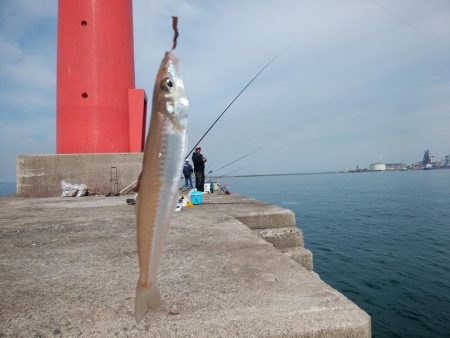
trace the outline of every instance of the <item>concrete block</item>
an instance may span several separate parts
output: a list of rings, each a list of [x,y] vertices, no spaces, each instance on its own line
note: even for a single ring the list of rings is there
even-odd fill
[[[303,235],[302,231],[295,227],[286,227],[282,228],[278,228],[259,230],[254,230],[256,233],[268,242],[274,245],[274,247],[278,248],[303,247],[304,243]]]
[[[251,212],[244,215],[236,215],[237,219],[246,225],[251,229],[264,229],[268,228],[291,227],[296,227],[296,222],[295,215],[293,211],[286,209],[280,209],[276,210],[271,210],[267,212],[263,212],[259,211],[255,212]]]
[[[313,255],[311,251],[302,247],[295,247],[293,248],[289,248],[281,249],[281,251],[308,270],[313,270]]]
[[[69,183],[74,184],[86,184],[89,191],[95,194],[106,194],[110,191],[111,167],[117,167],[117,182],[119,191],[137,179],[142,166],[143,153],[112,153],[110,154],[69,154],[47,155],[17,155],[16,160],[17,192],[18,197],[53,197],[61,195],[61,182],[64,180]]]
[[[230,214],[247,213],[250,208],[256,211],[265,211],[271,206],[261,203],[245,203],[239,195],[206,194],[202,204],[173,214],[162,256],[158,275],[163,307],[157,311],[150,311],[138,325],[133,317],[136,283],[139,275],[136,249],[135,208],[126,204],[124,196],[116,197],[91,196],[84,198],[31,198],[1,197],[0,202],[2,213],[0,220],[0,252],[2,268],[0,307],[0,336],[11,337],[77,337],[194,337],[199,338],[222,337],[350,337],[371,337],[371,318],[346,297],[330,287],[315,274],[307,270],[264,241]]]

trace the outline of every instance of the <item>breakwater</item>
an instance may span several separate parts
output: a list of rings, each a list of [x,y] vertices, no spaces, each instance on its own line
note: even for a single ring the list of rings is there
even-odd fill
[[[125,204],[125,197],[47,198],[34,198],[24,199],[9,197],[0,198],[4,217],[0,220],[2,269],[1,287],[4,292],[1,301],[1,335],[6,336],[66,335],[97,336],[175,336],[184,337],[247,336],[369,337],[371,333],[370,317],[356,305],[325,283],[312,270],[309,250],[303,248],[302,231],[295,231],[295,218],[291,211],[237,195],[204,195],[204,203],[193,208],[185,208],[173,218],[161,264],[160,287],[163,299],[162,310],[150,313],[138,326],[134,321],[133,314],[135,285],[138,272],[135,242],[134,207]]]

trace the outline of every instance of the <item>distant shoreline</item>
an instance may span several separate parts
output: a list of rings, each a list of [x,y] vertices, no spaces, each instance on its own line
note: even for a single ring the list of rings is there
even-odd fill
[[[289,176],[306,175],[310,175],[331,174],[336,174],[340,172],[336,171],[330,171],[328,172],[320,172],[300,173],[283,173],[263,174],[256,174],[240,175],[236,175],[216,176],[211,176],[212,179],[227,178],[232,178],[230,177],[236,178],[243,177],[241,178],[249,177],[253,177],[274,176]]]
[[[432,171],[444,169],[450,169],[450,167],[443,167],[439,168],[435,168],[426,170],[422,169],[412,170],[384,170],[380,171],[374,170],[362,170],[358,171],[354,170],[344,171],[334,171],[318,172],[296,173],[283,173],[261,174],[257,174],[237,175],[215,176],[209,176],[213,179],[228,178],[240,178],[257,177],[280,176],[289,176],[310,175],[333,174],[348,174],[361,173],[384,172],[400,172],[423,171]]]

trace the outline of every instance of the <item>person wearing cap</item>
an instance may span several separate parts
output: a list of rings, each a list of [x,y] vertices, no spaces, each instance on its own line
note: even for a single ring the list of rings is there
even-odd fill
[[[192,177],[193,169],[187,158],[183,167],[183,173],[185,180],[185,184],[184,188],[193,188]]]
[[[201,154],[201,147],[197,146],[192,156],[192,160],[194,165],[194,171],[196,182],[196,187],[197,191],[201,191],[202,192],[204,191],[205,175],[205,163],[207,160],[207,158]]]

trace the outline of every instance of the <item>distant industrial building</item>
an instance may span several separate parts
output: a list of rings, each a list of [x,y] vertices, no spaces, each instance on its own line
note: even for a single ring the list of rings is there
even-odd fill
[[[418,162],[414,163],[411,165],[411,169],[414,170],[422,170],[423,168],[422,162]]]
[[[402,163],[386,163],[386,170],[396,171],[401,170],[405,170],[406,168],[406,164]]]
[[[435,156],[432,153],[430,149],[426,149],[424,153],[422,160],[414,163],[408,164],[397,162],[385,163],[381,161],[375,162],[370,164],[368,168],[361,168],[357,164],[356,169],[352,170],[344,170],[340,172],[360,173],[362,172],[377,171],[398,171],[432,169],[450,169],[450,154],[440,157],[440,161],[434,161]]]
[[[423,157],[422,164],[424,169],[431,169],[433,166],[432,161],[433,155],[432,155],[430,150],[426,150]]]
[[[382,162],[378,162],[370,164],[369,169],[371,171],[385,171],[386,169],[386,164]]]
[[[422,169],[449,169],[450,167],[450,155],[446,155],[439,160],[440,161],[433,161],[434,156],[432,154],[430,150],[426,150],[424,154],[422,162],[420,162]]]

